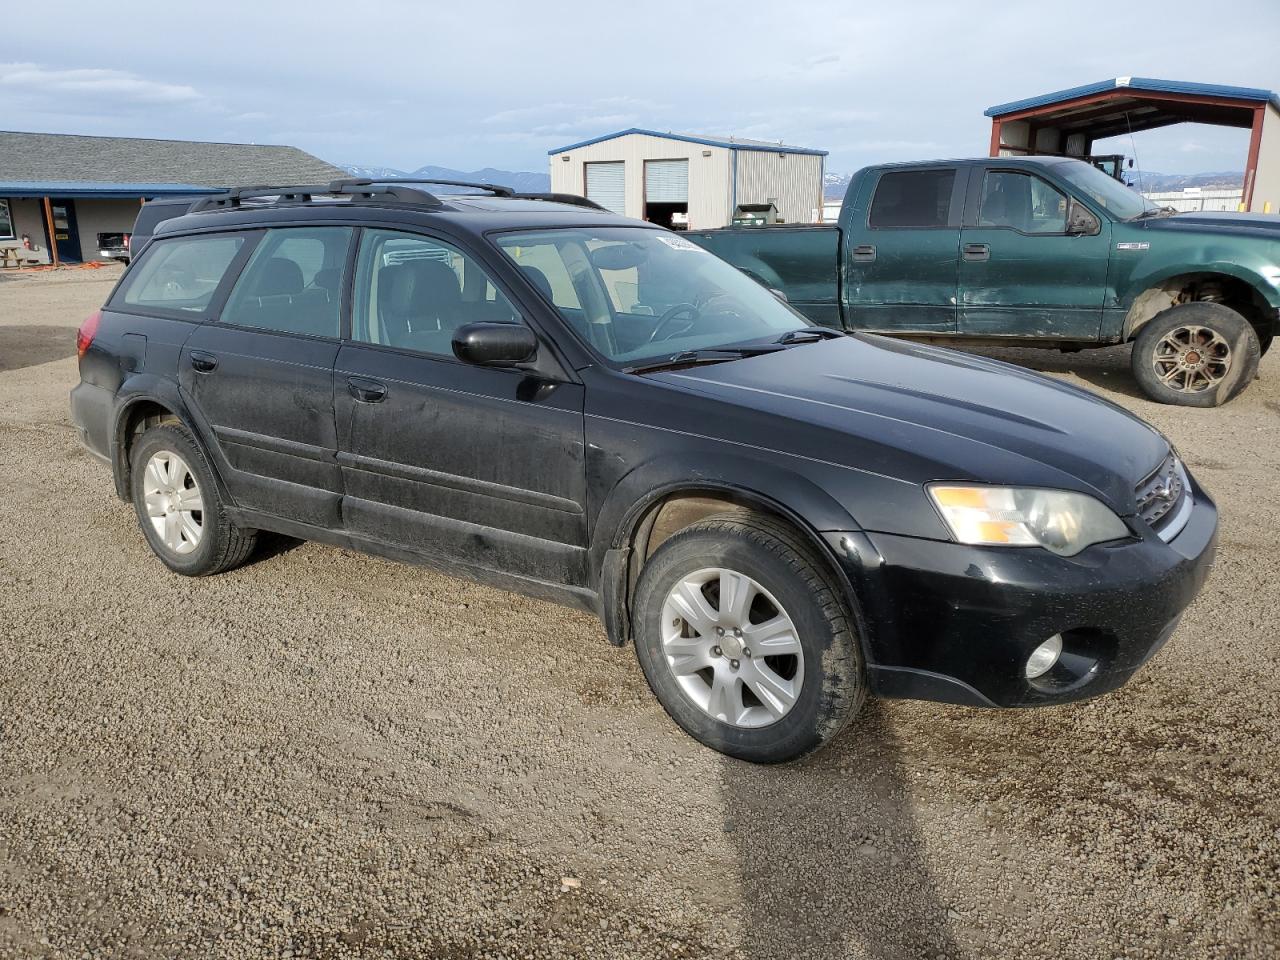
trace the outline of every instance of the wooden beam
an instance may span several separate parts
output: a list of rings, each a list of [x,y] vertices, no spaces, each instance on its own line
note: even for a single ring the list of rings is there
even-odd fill
[[[1184,104],[1194,104],[1236,108],[1245,110],[1256,109],[1254,102],[1236,99],[1197,95],[1145,91],[1132,88],[1117,88],[1060,102],[1026,109],[994,118],[1003,121],[1038,118],[1045,122],[1051,122],[1067,111],[1079,107],[1108,101],[1137,100]]]
[[[1266,105],[1255,108],[1244,178],[1242,201],[1246,211],[1250,211],[1252,203],[1262,137],[1262,131],[1266,113]]]
[[[57,248],[57,242],[50,198],[46,196],[42,198],[48,236],[49,247],[52,265],[56,267],[60,264]]]
[[[1001,145],[1001,131],[1002,121],[999,119],[993,119],[990,143],[990,156],[995,157],[999,156]]]

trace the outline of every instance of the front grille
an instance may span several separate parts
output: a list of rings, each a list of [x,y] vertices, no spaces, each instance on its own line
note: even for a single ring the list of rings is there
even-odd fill
[[[1135,488],[1138,514],[1163,540],[1171,540],[1184,526],[1189,512],[1191,495],[1187,476],[1181,462],[1171,451],[1164,461]]]

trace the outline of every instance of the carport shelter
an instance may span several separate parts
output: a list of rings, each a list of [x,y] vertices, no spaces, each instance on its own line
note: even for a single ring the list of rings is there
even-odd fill
[[[1187,122],[1248,129],[1251,133],[1244,165],[1243,208],[1259,213],[1280,210],[1280,95],[1265,89],[1136,77],[1122,77],[990,107],[984,113],[992,120],[990,156],[1050,154],[1086,158],[1092,154],[1094,141]]]
[[[156,197],[209,193],[240,185],[325,182],[346,175],[344,171],[294,147],[285,146],[13,132],[0,132],[0,248],[15,248],[26,263],[71,263],[101,258],[106,234],[130,234],[141,202]]]

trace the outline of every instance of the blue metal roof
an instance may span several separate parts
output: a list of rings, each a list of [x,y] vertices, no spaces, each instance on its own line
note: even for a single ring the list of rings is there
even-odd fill
[[[42,197],[120,199],[134,199],[176,195],[207,194],[223,192],[217,188],[178,183],[67,181],[0,181],[0,197]]]
[[[1239,100],[1256,103],[1267,102],[1280,111],[1280,95],[1266,89],[1133,77],[1120,77],[990,107],[983,113],[989,117],[996,117],[1063,102],[1094,94],[1115,90],[1131,89],[1148,92],[1186,94]]]
[[[725,139],[673,133],[641,128],[630,128],[625,130],[603,135],[548,151],[548,155],[555,155],[575,149],[632,134],[638,134],[735,150],[824,156],[828,156],[828,151],[766,142],[767,141]]]

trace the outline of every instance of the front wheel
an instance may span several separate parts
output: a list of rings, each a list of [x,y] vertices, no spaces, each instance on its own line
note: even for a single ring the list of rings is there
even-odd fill
[[[634,613],[637,656],[651,689],[676,723],[700,742],[730,756],[763,764],[792,760],[822,747],[844,728],[866,697],[867,681],[854,621],[835,581],[822,562],[788,527],[764,518],[725,514],[705,519],[672,536],[650,557],[639,580]]]
[[[1158,315],[1140,330],[1132,348],[1131,365],[1135,377],[1146,394],[1157,402],[1210,408],[1226,403],[1244,390],[1256,375],[1261,351],[1257,333],[1242,315],[1223,305],[1210,302],[1193,302],[1174,307]]]

